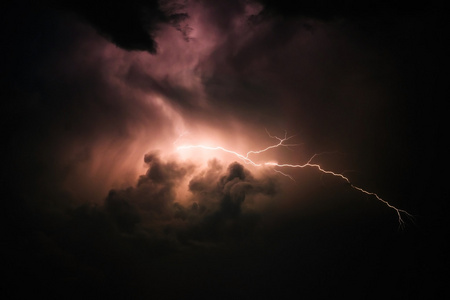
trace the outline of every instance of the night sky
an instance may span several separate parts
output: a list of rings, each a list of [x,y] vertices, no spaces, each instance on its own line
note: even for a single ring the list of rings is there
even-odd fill
[[[444,45],[447,38],[443,9],[430,2],[414,6],[408,2],[374,1],[300,1],[296,5],[284,0],[176,1],[56,1],[48,0],[36,5],[29,1],[1,6],[0,82],[2,239],[2,294],[8,299],[21,298],[29,293],[48,298],[207,299],[324,299],[340,297],[360,299],[444,298],[449,280],[448,245],[448,199],[445,146],[446,53]],[[327,174],[316,167],[278,167],[273,164],[305,165],[309,162],[338,175]],[[396,209],[400,209],[405,226],[400,227]]]

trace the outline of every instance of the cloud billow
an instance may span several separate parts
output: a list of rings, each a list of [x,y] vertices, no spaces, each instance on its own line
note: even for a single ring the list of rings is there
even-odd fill
[[[192,242],[219,242],[224,239],[237,241],[245,236],[251,237],[259,222],[258,197],[274,197],[276,193],[276,181],[272,179],[256,179],[242,164],[235,162],[230,164],[226,171],[218,161],[210,161],[205,170],[198,170],[188,163],[173,160],[165,161],[156,153],[151,153],[144,156],[148,169],[145,175],[140,176],[136,186],[123,189],[111,190],[105,200],[104,209],[112,218],[119,229],[125,232],[132,233],[138,231],[158,232],[159,236],[163,237],[165,232],[170,232],[171,239],[175,236],[184,244]],[[191,195],[188,202],[180,202],[177,198],[176,190],[180,182],[195,173],[188,185]]]

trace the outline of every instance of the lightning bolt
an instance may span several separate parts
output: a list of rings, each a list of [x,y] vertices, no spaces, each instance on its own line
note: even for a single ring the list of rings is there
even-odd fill
[[[375,193],[366,190],[352,183],[349,178],[340,173],[324,169],[319,163],[313,163],[313,160],[318,156],[325,153],[315,154],[304,164],[287,164],[275,162],[261,162],[263,163],[256,162],[249,157],[253,154],[260,154],[275,148],[283,147],[288,148],[300,145],[287,143],[287,142],[295,136],[288,136],[286,131],[283,138],[271,135],[266,128],[266,131],[269,137],[278,141],[278,142],[271,145],[263,149],[248,151],[245,155],[225,148],[220,146],[194,145],[184,145],[177,147],[177,150],[190,149],[201,149],[214,151],[219,150],[234,155],[245,163],[257,167],[272,167],[274,171],[295,181],[293,177],[276,168],[314,168],[323,174],[327,174],[341,179],[347,183],[351,188],[367,195],[372,196],[385,205],[396,212],[399,224],[399,228],[403,229],[405,225],[405,221],[402,217],[405,216],[412,220],[414,219],[412,215],[406,211],[398,208],[388,202]]]

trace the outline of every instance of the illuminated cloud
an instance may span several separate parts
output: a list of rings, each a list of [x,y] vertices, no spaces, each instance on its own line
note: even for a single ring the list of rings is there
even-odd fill
[[[210,161],[206,169],[198,169],[187,163],[172,161],[165,162],[156,154],[148,154],[145,159],[148,166],[147,174],[140,177],[136,186],[120,190],[112,190],[106,199],[105,209],[113,218],[118,228],[129,233],[136,233],[138,229],[143,232],[156,233],[159,238],[166,238],[178,243],[201,243],[224,240],[224,238],[241,239],[245,236],[252,239],[252,233],[257,228],[262,210],[257,198],[266,197],[273,198],[276,194],[278,184],[273,177],[257,179],[242,165],[236,162],[229,165],[226,169],[217,160]],[[177,185],[184,180],[188,180],[188,188],[191,194],[188,199],[180,199],[177,193]]]

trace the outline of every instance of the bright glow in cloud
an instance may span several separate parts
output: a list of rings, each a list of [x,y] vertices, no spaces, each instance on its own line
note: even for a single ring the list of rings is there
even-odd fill
[[[250,22],[249,16],[261,12],[262,6],[250,2],[232,7],[221,8],[202,2],[194,2],[185,7],[189,16],[182,25],[191,28],[182,34],[174,27],[166,24],[161,26],[155,38],[158,44],[158,55],[125,51],[102,39],[89,27],[79,25],[84,34],[83,39],[66,54],[67,65],[59,70],[59,60],[54,62],[62,80],[74,83],[73,106],[83,112],[83,118],[76,114],[67,121],[79,131],[66,133],[61,147],[57,159],[66,175],[62,177],[63,186],[78,198],[100,201],[109,189],[131,185],[146,170],[141,158],[147,153],[158,150],[162,158],[193,162],[199,169],[207,167],[211,159],[217,159],[225,165],[237,160],[257,174],[263,170],[296,181],[296,176],[290,172],[294,169],[310,168],[341,179],[355,189],[379,200],[397,212],[400,224],[403,224],[402,214],[410,215],[405,211],[398,209],[374,193],[356,186],[343,174],[313,162],[315,149],[314,142],[318,139],[319,151],[329,150],[327,143],[340,146],[342,142],[353,147],[352,141],[341,140],[347,127],[342,128],[336,137],[326,140],[322,133],[330,126],[332,114],[321,116],[314,105],[325,101],[321,94],[322,86],[333,87],[320,70],[339,70],[339,63],[326,57],[334,38],[339,40],[335,51],[340,52],[352,51],[352,46],[344,43],[335,36],[340,32],[327,24],[317,23],[314,33],[295,23],[295,30],[279,35],[274,29],[279,21],[270,19],[263,22]],[[302,128],[301,139],[308,147],[296,142],[296,137],[285,135],[281,138],[260,129],[264,128],[287,128],[292,131]],[[183,180],[179,180],[178,197],[189,199],[188,183],[196,173],[192,172]],[[88,81],[93,89],[83,89],[75,85]],[[315,79],[314,84],[309,84],[310,77]],[[317,137],[327,141],[322,145]],[[335,95],[343,92],[334,88]]]
[[[287,136],[287,132],[283,138],[273,136],[266,130],[270,138],[278,140],[278,143],[275,143],[265,148],[257,150],[250,150],[245,155],[228,149],[221,146],[208,146],[212,144],[181,145],[177,147],[177,151],[194,150],[204,150],[216,152],[224,152],[230,154],[244,163],[254,167],[263,168],[271,167],[276,172],[293,180],[295,179],[290,175],[282,171],[282,169],[309,168],[316,168],[319,172],[340,178],[349,184],[351,188],[359,191],[367,195],[372,196],[383,203],[388,207],[396,212],[400,228],[405,227],[405,222],[401,214],[403,214],[412,220],[413,216],[409,213],[392,205],[387,201],[383,199],[377,194],[366,190],[353,184],[348,177],[344,176],[343,174],[324,169],[319,163],[313,163],[313,161],[317,156],[317,154],[313,155],[305,164],[289,164],[270,161],[263,161],[259,162],[249,156],[263,153],[277,148],[297,146],[288,142],[294,136]],[[201,155],[196,157],[197,161],[200,157],[205,158],[203,151]]]

